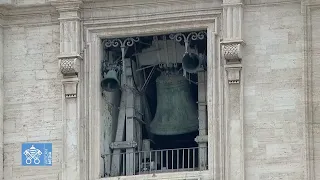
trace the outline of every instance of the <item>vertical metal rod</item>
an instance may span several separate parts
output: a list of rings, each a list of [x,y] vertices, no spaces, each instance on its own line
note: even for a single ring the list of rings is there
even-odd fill
[[[195,169],[195,153],[196,149],[193,149],[193,172]]]
[[[135,175],[136,171],[136,164],[135,160],[136,158],[136,154],[137,153],[133,152],[134,156],[133,154],[133,175]]]
[[[187,151],[188,149],[188,170],[190,167],[190,149],[188,147]]]
[[[102,169],[104,169],[103,172],[104,172],[103,174],[104,178],[106,175],[106,163],[105,156],[107,155],[102,155],[104,168]]]
[[[143,151],[143,171],[145,171],[146,167],[146,153],[147,152]]]
[[[189,43],[187,39],[184,40],[185,46],[185,53],[189,53],[188,52]]]
[[[185,157],[185,149],[182,149],[182,154],[183,152],[182,157],[182,169],[184,169],[184,165]]]
[[[185,44],[185,54],[189,53],[188,52],[189,43],[187,39],[185,38],[184,42]],[[184,68],[183,69],[183,76],[186,77],[186,72]]]
[[[160,157],[161,155],[161,161],[160,165],[161,171],[162,171],[164,163],[163,162],[163,150],[159,151],[161,152]]]
[[[177,169],[179,169],[179,149],[177,149]]]
[[[169,169],[168,164],[168,151],[170,150],[166,150],[166,169],[168,170]]]
[[[165,54],[166,58],[167,68],[169,65],[169,56],[168,58],[169,54],[168,56],[168,50],[166,37],[164,34],[163,38],[164,42],[164,47],[166,55]]]
[[[149,173],[151,173],[151,161],[152,151],[150,151],[149,154]]]
[[[125,171],[126,173],[125,168],[125,153],[122,153],[122,162],[123,166],[122,171],[122,175],[125,175]]]
[[[156,167],[155,169],[158,170],[158,151],[156,151],[155,161],[156,165],[155,163]]]
[[[171,166],[172,172],[174,168],[174,157],[173,159],[174,155],[174,150],[171,150],[171,158],[172,156],[171,161],[172,161],[171,164],[172,162]]]
[[[176,43],[177,42],[173,41],[173,45],[174,51],[173,50],[174,54],[174,57],[175,63],[178,63],[177,56],[177,48]]]
[[[138,162],[139,160],[138,165],[138,172],[140,175],[141,165],[141,157],[140,153],[142,152],[138,152]]]
[[[122,69],[123,77],[124,79],[123,78],[125,85],[126,83],[126,71],[125,56],[125,46],[123,45],[121,46],[122,60]]]
[[[126,164],[130,164],[131,165],[130,169],[132,166],[131,164],[133,163],[130,161],[133,161],[131,158],[133,154],[134,153],[130,152],[126,154],[129,156],[128,161]],[[130,175],[131,175],[131,174],[130,173]]]

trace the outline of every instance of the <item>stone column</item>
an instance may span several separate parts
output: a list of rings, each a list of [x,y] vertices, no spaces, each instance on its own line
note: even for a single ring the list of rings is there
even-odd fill
[[[242,21],[243,17],[242,0],[223,0],[223,41],[221,42],[222,46],[222,53],[224,61],[224,73],[225,77],[224,86],[224,125],[223,125],[225,133],[224,160],[224,180],[245,180],[244,161],[244,154],[243,119],[243,92],[242,63],[241,50],[243,41],[242,40]]]
[[[3,123],[3,112],[4,106],[3,101],[4,95],[3,82],[4,62],[3,64],[4,58],[4,49],[3,42],[4,44],[3,26],[3,21],[1,13],[0,16],[0,179],[2,180],[4,176],[3,171],[4,166],[3,159],[3,150],[4,146],[3,141],[3,128],[4,130]]]
[[[60,14],[60,49],[59,62],[60,70],[63,75],[62,85],[63,83],[63,105],[62,109],[63,113],[63,149],[62,180],[76,180],[85,179],[81,172],[82,166],[80,162],[82,157],[81,155],[83,150],[82,143],[80,126],[81,128],[79,105],[79,83],[80,61],[83,59],[80,55],[81,38],[80,29],[80,9],[81,1],[59,1],[52,4],[57,8],[57,9]]]

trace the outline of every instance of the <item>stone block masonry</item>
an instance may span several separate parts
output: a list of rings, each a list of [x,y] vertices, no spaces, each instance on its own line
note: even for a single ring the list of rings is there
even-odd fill
[[[57,180],[61,174],[62,140],[61,98],[62,90],[61,77],[56,57],[59,55],[59,25],[46,25],[44,26],[14,26],[4,28],[4,80],[4,94],[5,92],[4,103],[4,170],[5,180],[11,180],[20,179],[29,180],[44,179]],[[53,167],[30,168],[21,166],[21,142],[53,142]]]
[[[303,18],[300,12],[301,8],[300,3],[294,4],[282,4],[271,6],[246,6],[244,12],[244,37],[246,44],[244,47],[244,65],[245,69],[244,102],[245,135],[246,179],[254,180],[283,179],[297,180],[306,179],[306,155],[305,143],[306,141],[304,111],[305,106],[303,101],[304,95],[303,77],[304,73],[304,55],[302,43],[304,43]]]

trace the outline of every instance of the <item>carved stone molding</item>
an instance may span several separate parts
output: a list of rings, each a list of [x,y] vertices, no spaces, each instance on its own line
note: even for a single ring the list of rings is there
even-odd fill
[[[241,67],[235,67],[231,68],[226,68],[228,81],[229,84],[239,84],[240,82],[240,75]]]
[[[163,20],[160,24],[156,23],[154,19],[147,20],[135,19],[130,23],[136,25],[128,28],[128,24],[120,24],[117,22],[112,22],[98,26],[100,24],[93,25],[88,28],[86,32],[87,41],[88,43],[86,53],[86,61],[83,61],[85,67],[89,67],[87,72],[89,77],[83,82],[89,92],[99,92],[100,84],[100,76],[97,75],[101,68],[99,65],[101,60],[101,41],[99,41],[99,37],[115,38],[116,37],[123,37],[135,35],[139,36],[146,34],[161,34],[181,31],[185,29],[193,30],[195,27],[199,28],[207,29],[208,35],[208,42],[213,42],[208,44],[208,52],[214,52],[212,53],[208,53],[208,75],[207,79],[208,105],[208,158],[208,171],[202,171],[201,174],[204,173],[210,175],[210,178],[202,178],[205,179],[220,179],[220,175],[222,164],[220,159],[221,157],[220,148],[222,143],[220,139],[222,135],[220,127],[221,118],[218,114],[218,107],[222,108],[218,100],[222,99],[221,93],[216,92],[220,90],[219,85],[220,78],[214,75],[220,66],[219,62],[215,56],[219,53],[214,53],[218,48],[216,47],[219,43],[215,36],[216,32],[216,18],[212,15],[205,16],[205,18],[198,18],[197,15],[189,15],[189,12],[185,12],[185,16],[173,21]],[[98,100],[101,95],[97,93],[90,94],[90,99],[87,103],[86,107],[88,111],[89,126],[88,130],[89,148],[89,164],[88,171],[89,179],[99,179],[103,173],[101,170],[101,135],[103,134],[98,127],[102,126],[103,121],[100,114],[96,113],[96,109],[102,109],[101,104]],[[157,174],[156,179],[176,179],[170,174],[162,174]],[[190,179],[186,176],[190,176],[195,173],[199,176],[199,172],[193,172],[188,175],[184,173],[176,173],[182,179]],[[148,179],[150,176],[139,175],[139,179]],[[128,179],[133,177],[121,177],[118,179]],[[157,14],[155,18],[162,18]]]
[[[232,63],[241,63],[242,57],[242,47],[240,43],[230,43],[226,44],[223,44],[222,49],[222,53],[223,57],[226,61],[227,64]]]
[[[314,79],[312,75],[316,69],[313,62],[318,60],[313,58],[312,52],[314,52],[313,41],[313,36],[315,31],[312,30],[317,26],[313,26],[313,24],[316,19],[314,19],[312,13],[319,10],[320,4],[319,0],[314,1],[312,0],[301,0],[301,10],[304,17],[305,37],[304,35],[305,51],[304,49],[305,55],[305,61],[304,59],[305,66],[304,73],[304,77],[306,77],[304,81],[305,93],[305,118],[306,130],[305,134],[306,134],[305,140],[306,146],[306,166],[305,164],[306,179],[311,180],[320,179],[317,178],[317,174],[316,170],[319,165],[319,161],[315,156],[315,142],[314,125],[316,118],[315,114],[314,99]]]
[[[64,91],[65,97],[66,99],[71,98],[75,98],[77,97],[78,83],[79,82],[78,78],[67,78],[69,79],[64,79],[62,82],[64,87]]]
[[[55,6],[58,11],[60,12],[64,12],[77,11],[82,7],[80,6],[84,3],[80,0],[61,0],[57,1],[51,2],[51,5]]]
[[[63,157],[62,180],[69,180],[74,179],[81,180],[86,179],[83,172],[85,161],[83,155],[82,157],[85,141],[78,137],[82,137],[84,132],[79,128],[82,124],[79,114],[80,108],[78,93],[79,92],[78,87],[79,81],[78,76],[80,72],[80,60],[82,60],[81,53],[81,34],[80,11],[80,7],[83,1],[77,0],[59,0],[51,4],[56,7],[56,8],[59,13],[60,29],[60,56],[58,56],[60,70],[64,77],[62,81],[65,99],[64,100],[64,105],[62,109],[64,115],[63,120],[64,129],[63,136]]]
[[[61,73],[65,76],[77,76],[80,70],[80,59],[76,57],[66,57],[64,58],[59,58],[59,65]]]

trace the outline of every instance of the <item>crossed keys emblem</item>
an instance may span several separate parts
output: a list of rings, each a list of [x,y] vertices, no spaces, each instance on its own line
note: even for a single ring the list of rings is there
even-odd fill
[[[40,163],[40,159],[39,159],[42,153],[39,149],[35,148],[33,144],[31,148],[24,151],[24,155],[26,156],[26,164],[31,164],[32,162],[33,159],[34,164],[38,164]]]

